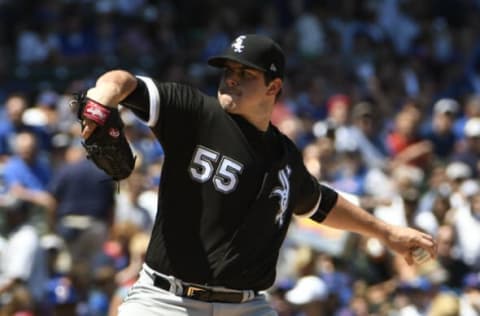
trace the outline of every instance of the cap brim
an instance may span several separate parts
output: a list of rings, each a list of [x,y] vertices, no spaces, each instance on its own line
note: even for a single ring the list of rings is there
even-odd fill
[[[218,68],[220,68],[224,67],[226,61],[233,61],[257,70],[264,72],[268,71],[267,70],[242,59],[234,57],[235,56],[225,55],[219,55],[221,56],[216,56],[209,58],[207,62],[211,66]]]

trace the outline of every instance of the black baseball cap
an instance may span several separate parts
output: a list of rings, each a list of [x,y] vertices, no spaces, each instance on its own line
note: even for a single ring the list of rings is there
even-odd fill
[[[252,34],[245,34],[237,37],[226,50],[222,55],[214,56],[208,60],[208,64],[215,67],[223,67],[227,60],[235,61],[244,65],[264,72],[272,78],[284,78],[285,59],[283,51],[277,43],[268,37],[262,35]]]

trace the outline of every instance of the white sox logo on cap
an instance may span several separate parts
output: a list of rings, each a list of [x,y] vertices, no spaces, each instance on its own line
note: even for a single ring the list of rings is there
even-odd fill
[[[243,50],[245,47],[243,44],[243,42],[246,37],[245,35],[240,35],[242,36],[237,37],[233,43],[231,45],[234,50],[234,52],[239,53],[243,52]]]
[[[279,77],[279,78],[283,78],[285,65],[285,60],[283,52],[279,45],[266,36],[254,34],[245,34],[237,36],[234,40],[227,48],[223,54],[211,57],[207,62],[212,66],[221,68],[225,67],[225,62],[228,60],[236,62],[251,68],[259,70],[268,74],[271,79]]]

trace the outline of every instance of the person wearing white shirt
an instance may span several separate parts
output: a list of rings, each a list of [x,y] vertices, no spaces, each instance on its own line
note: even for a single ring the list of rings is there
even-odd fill
[[[41,303],[44,297],[44,290],[41,285],[45,283],[47,275],[46,263],[43,251],[41,247],[38,233],[35,227],[28,222],[30,208],[28,204],[22,201],[16,200],[11,203],[3,207],[5,211],[5,219],[9,230],[2,251],[0,261],[0,295],[2,299],[2,303],[8,302],[8,295],[16,286],[25,286],[28,290],[31,297],[35,303]]]
[[[458,236],[458,243],[463,261],[472,268],[476,269],[480,268],[480,236],[478,233],[480,230],[480,186],[477,184],[475,188],[477,188],[467,192],[467,196],[468,204],[458,208],[454,217],[454,223]]]

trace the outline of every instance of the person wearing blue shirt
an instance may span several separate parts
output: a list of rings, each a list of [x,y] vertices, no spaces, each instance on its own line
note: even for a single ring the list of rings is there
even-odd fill
[[[42,160],[38,154],[37,140],[34,134],[27,132],[22,132],[17,134],[14,140],[15,148],[16,153],[6,161],[3,171],[3,176],[7,190],[11,190],[14,187],[21,187],[28,190],[37,191],[44,191],[50,179],[51,171],[48,163]]]

